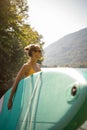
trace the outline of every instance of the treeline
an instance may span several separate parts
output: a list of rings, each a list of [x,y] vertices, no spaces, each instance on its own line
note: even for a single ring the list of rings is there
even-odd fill
[[[87,68],[87,62],[85,61],[83,62],[79,62],[70,64],[66,63],[68,64],[56,65],[52,66],[50,65],[51,66],[43,65],[42,67],[50,68],[61,67],[65,67],[78,68]]]
[[[1,0],[0,3],[0,90],[3,86],[4,87],[9,85],[9,82],[12,78],[16,74],[18,70],[25,60],[26,59],[24,55],[24,49],[23,49],[26,45],[31,44],[37,43],[41,45],[43,44],[42,38],[43,38],[36,30],[32,29],[28,22],[29,21],[29,17],[28,12],[29,12],[29,8],[27,4],[27,0],[23,1],[25,0]]]

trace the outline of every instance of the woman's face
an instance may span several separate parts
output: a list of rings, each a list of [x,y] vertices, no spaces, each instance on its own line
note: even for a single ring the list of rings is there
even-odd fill
[[[38,60],[41,58],[42,54],[42,52],[40,48],[38,46],[32,53],[32,57],[36,58]]]

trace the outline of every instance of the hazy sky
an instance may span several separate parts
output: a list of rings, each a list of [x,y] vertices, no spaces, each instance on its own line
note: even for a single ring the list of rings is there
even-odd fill
[[[45,42],[45,46],[51,43],[68,34],[79,30],[84,28],[87,27],[87,0],[28,0],[29,2],[29,24],[33,27],[41,34],[43,35],[44,39],[43,39]]]

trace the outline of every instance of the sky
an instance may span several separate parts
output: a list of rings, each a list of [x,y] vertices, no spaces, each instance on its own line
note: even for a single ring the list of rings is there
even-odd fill
[[[86,27],[87,27],[87,0],[28,0],[29,4],[29,23],[34,29],[38,31],[38,33],[42,35],[43,37],[43,41],[45,42],[45,46],[47,46],[52,43],[58,40],[64,36],[71,33],[78,31]]]

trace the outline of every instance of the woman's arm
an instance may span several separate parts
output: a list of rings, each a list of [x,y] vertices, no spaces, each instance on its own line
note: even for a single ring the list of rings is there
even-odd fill
[[[26,65],[23,65],[19,72],[18,73],[13,84],[13,85],[9,99],[8,104],[8,109],[11,109],[12,107],[12,100],[15,93],[17,89],[19,81],[23,78],[24,78],[25,75]]]

